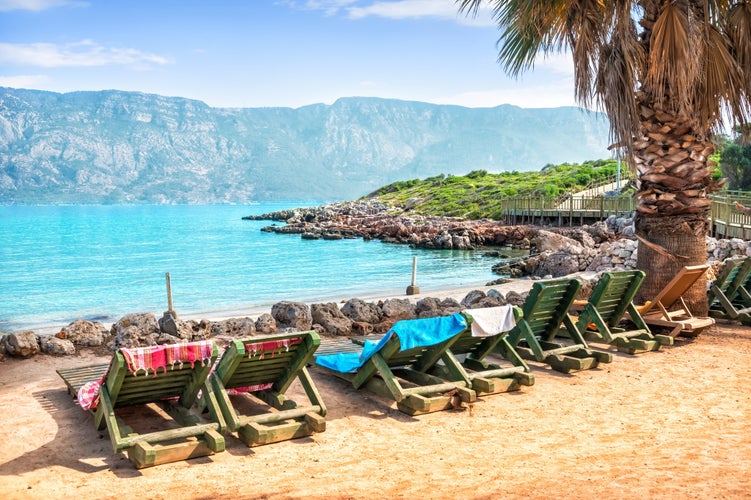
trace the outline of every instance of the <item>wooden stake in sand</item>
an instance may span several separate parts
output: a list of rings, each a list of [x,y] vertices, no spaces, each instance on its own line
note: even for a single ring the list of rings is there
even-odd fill
[[[166,271],[166,284],[168,303],[168,310],[164,312],[164,317],[169,315],[176,319],[177,319],[177,313],[173,309],[173,303],[171,287],[170,273]]]

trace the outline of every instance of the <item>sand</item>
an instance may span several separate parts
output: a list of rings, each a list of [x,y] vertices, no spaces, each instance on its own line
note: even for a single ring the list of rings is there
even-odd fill
[[[537,383],[518,392],[481,397],[471,408],[412,417],[402,414],[389,402],[317,371],[312,374],[328,410],[326,431],[311,437],[249,449],[232,435],[227,438],[227,451],[213,456],[136,470],[124,454],[113,454],[106,434],[95,431],[92,416],[75,405],[54,369],[108,361],[109,357],[87,352],[67,357],[36,356],[27,360],[9,359],[0,364],[2,443],[0,447],[0,497],[5,498],[263,498],[569,498],[742,498],[751,496],[751,328],[721,323],[692,340],[683,340],[660,351],[635,355],[614,353],[614,361],[596,369],[564,375],[538,363],[530,363]],[[302,394],[300,386],[295,386],[292,394]]]

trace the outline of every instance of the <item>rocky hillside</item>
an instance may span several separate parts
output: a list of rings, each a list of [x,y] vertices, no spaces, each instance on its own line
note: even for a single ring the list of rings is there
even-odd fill
[[[59,93],[0,88],[0,203],[238,203],[276,199],[329,200],[356,198],[390,182],[442,174],[462,174],[482,168],[491,172],[537,170],[549,163],[574,162],[607,157],[607,121],[601,115],[583,112],[577,108],[525,109],[512,106],[478,109],[371,98],[346,98],[329,105],[313,105],[300,108],[212,108],[199,101],[120,91]]]

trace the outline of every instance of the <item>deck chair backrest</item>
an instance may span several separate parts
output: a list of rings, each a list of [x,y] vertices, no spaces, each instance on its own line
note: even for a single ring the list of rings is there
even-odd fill
[[[678,302],[691,286],[705,273],[709,266],[706,264],[701,265],[689,266],[683,267],[676,275],[658,294],[645,308],[640,311],[643,316],[660,303],[664,309],[668,310],[677,302]]]
[[[568,312],[582,285],[580,279],[564,279],[558,280],[539,281],[535,282],[522,307],[524,320],[529,326],[534,335],[545,340],[553,339]]]
[[[645,277],[645,272],[637,270],[631,271],[619,271],[603,273],[600,279],[589,297],[588,302],[594,306],[605,321],[611,327],[616,326],[623,319],[626,309],[633,299]]]
[[[190,407],[196,400],[198,394],[216,359],[218,351],[214,344],[212,357],[208,363],[203,363],[199,360],[192,365],[188,362],[167,366],[166,371],[158,369],[156,375],[152,369],[145,373],[141,372],[131,373],[128,369],[124,356],[119,350],[115,354],[105,383],[115,407],[144,404],[161,400],[177,397],[181,406]]]
[[[741,278],[745,278],[741,274],[741,265],[747,260],[751,263],[751,258],[745,259],[728,259],[724,262],[720,273],[715,280],[709,292],[709,298],[710,306],[716,299],[714,289],[718,290],[722,294],[729,298],[730,289],[735,290],[742,284]]]
[[[306,366],[320,343],[320,339],[314,331],[308,331],[263,338],[255,342],[253,338],[242,340],[234,340],[228,347],[228,351],[223,357],[216,369],[216,373],[226,389],[249,388],[253,389],[270,388],[280,393],[284,393],[295,378],[300,369]]]
[[[492,350],[501,339],[506,332],[485,337],[476,337],[472,335],[471,327],[473,310],[470,309],[463,312],[469,326],[465,332],[451,345],[450,350],[455,355],[459,355],[466,354],[477,359],[481,359]],[[515,305],[513,308],[514,321],[518,322],[523,316],[522,309]]]

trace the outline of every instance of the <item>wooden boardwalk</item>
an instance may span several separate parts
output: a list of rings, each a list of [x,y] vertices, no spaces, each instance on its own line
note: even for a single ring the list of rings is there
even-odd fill
[[[632,217],[637,201],[629,195],[607,196],[573,196],[565,199],[540,197],[509,198],[503,201],[502,217],[511,225],[537,225],[571,226],[589,224],[598,221],[603,221],[612,215],[619,217]],[[739,238],[751,241],[751,216],[738,211],[734,206],[734,202],[738,201],[746,206],[751,206],[751,193],[732,192],[728,194],[714,195],[711,210],[712,236],[719,238]]]

